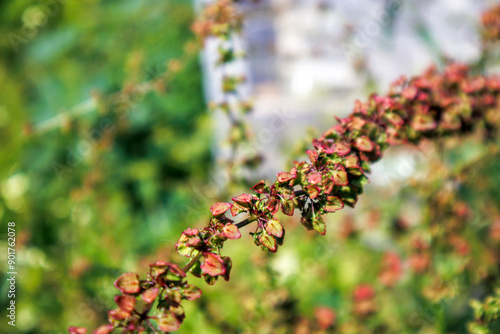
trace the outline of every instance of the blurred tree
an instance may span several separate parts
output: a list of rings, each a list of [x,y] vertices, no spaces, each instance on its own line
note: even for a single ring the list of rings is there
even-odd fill
[[[24,333],[48,333],[65,332],[68,325],[83,317],[90,322],[101,321],[114,293],[113,288],[103,289],[124,268],[134,268],[142,255],[154,253],[160,246],[172,243],[180,231],[190,224],[178,207],[195,197],[193,189],[207,182],[210,164],[211,126],[204,105],[198,56],[187,42],[193,36],[189,29],[193,18],[192,6],[184,1],[98,1],[21,1],[0,3],[0,34],[7,37],[0,40],[0,102],[0,177],[1,181],[0,214],[2,221],[15,221],[17,225],[18,273],[18,315],[17,330]],[[168,69],[172,74],[168,80],[154,82],[155,93],[138,94],[134,91],[140,83],[162,75]],[[124,94],[114,94],[113,100],[106,100],[99,97],[121,90]],[[0,332],[9,332],[6,322],[1,321]],[[2,306],[7,301],[6,294],[1,293]],[[2,279],[2,292],[7,288],[6,281]]]

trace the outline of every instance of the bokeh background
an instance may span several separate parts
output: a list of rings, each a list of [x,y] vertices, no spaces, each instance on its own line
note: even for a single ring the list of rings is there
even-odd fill
[[[113,308],[114,280],[125,271],[146,272],[148,262],[169,258],[185,261],[173,253],[173,245],[184,228],[204,225],[211,203],[245,191],[245,184],[271,177],[300,157],[312,138],[334,124],[334,117],[348,115],[355,99],[367,97],[373,91],[384,92],[399,75],[413,76],[435,63],[439,68],[449,58],[473,64],[481,58],[480,13],[497,1],[398,1],[395,9],[387,10],[395,1],[273,1],[243,2],[239,8],[246,18],[239,45],[248,55],[235,69],[246,74],[245,94],[255,98],[255,108],[247,118],[253,146],[264,159],[257,167],[239,170],[246,182],[233,182],[219,173],[227,156],[228,116],[208,110],[206,102],[218,99],[219,71],[214,65],[214,46],[210,44],[200,54],[190,28],[203,1],[112,0],[1,1],[0,5],[0,193],[1,249],[6,249],[7,221],[17,222],[17,328],[8,327],[5,315],[7,285],[3,275],[0,284],[0,333],[64,333],[70,324],[94,327],[105,322],[107,310]],[[387,333],[466,333],[466,323],[472,319],[468,300],[483,297],[498,285],[498,238],[490,227],[500,208],[500,157],[494,147],[474,138],[391,150],[383,161],[374,166],[372,184],[356,209],[330,216],[326,238],[304,230],[296,218],[289,219],[285,245],[273,256],[256,249],[249,235],[227,245],[225,251],[234,261],[232,280],[209,287],[193,277],[192,281],[204,290],[201,300],[185,303],[187,317],[181,333],[287,333],[301,330],[318,319],[317,307],[333,308],[339,323],[358,323],[351,313],[353,289],[364,282],[381,291],[377,316],[369,320],[364,331]],[[415,233],[428,240],[427,227],[436,219],[456,219],[450,215],[437,216],[443,207],[432,207],[444,197],[467,206],[467,254],[443,248],[436,251],[434,274],[420,277],[410,274],[406,262]],[[388,290],[380,280],[381,265],[389,251],[401,256],[401,283]],[[258,132],[277,116],[287,119],[286,128],[264,141]],[[498,61],[494,57],[482,65],[487,73],[498,73]],[[163,85],[150,80],[159,76],[165,78]],[[7,263],[6,251],[0,252],[0,261]]]

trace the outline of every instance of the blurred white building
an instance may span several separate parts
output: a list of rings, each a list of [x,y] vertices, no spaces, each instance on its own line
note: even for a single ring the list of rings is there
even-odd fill
[[[248,59],[239,65],[238,70],[246,72],[250,79],[249,91],[255,96],[256,108],[250,119],[259,142],[259,132],[269,128],[270,122],[277,117],[286,117],[286,130],[274,131],[273,136],[266,136],[265,145],[258,145],[266,159],[258,177],[269,177],[285,167],[289,158],[280,152],[289,152],[293,144],[305,136],[308,127],[319,128],[322,132],[334,124],[334,116],[346,116],[351,110],[355,99],[364,99],[373,91],[384,93],[391,82],[402,75],[411,76],[420,73],[431,64],[441,65],[445,57],[468,63],[477,60],[480,54],[480,39],[477,32],[482,11],[496,2],[489,0],[271,0],[262,0],[255,3],[243,1],[240,7],[245,14],[246,20],[241,45],[247,49]],[[217,87],[212,86],[217,72],[213,65],[213,47],[209,46],[204,59],[210,100],[217,97]],[[375,174],[397,169],[401,161],[399,156],[384,161],[382,168],[375,167]],[[402,178],[412,174],[406,171]]]

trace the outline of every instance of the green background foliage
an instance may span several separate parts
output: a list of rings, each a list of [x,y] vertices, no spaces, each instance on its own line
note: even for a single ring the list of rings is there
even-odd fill
[[[47,333],[64,332],[68,325],[84,321],[90,326],[102,321],[115,293],[112,282],[123,270],[144,269],[139,262],[144,256],[152,256],[162,247],[170,250],[180,232],[194,222],[187,220],[178,205],[192,201],[193,188],[207,181],[210,160],[211,130],[203,99],[200,67],[196,53],[183,58],[183,68],[167,85],[165,93],[152,92],[127,104],[119,112],[105,106],[85,109],[73,118],[69,109],[94,95],[105,95],[165,73],[167,61],[185,55],[185,44],[192,36],[189,27],[194,18],[191,5],[183,1],[63,1],[50,8],[40,1],[18,1],[0,3],[1,22],[0,99],[0,177],[2,181],[0,211],[2,221],[15,221],[17,231],[17,331],[28,333]],[[5,310],[7,284],[2,275],[2,316]],[[37,127],[50,118],[56,127],[46,131]],[[36,35],[24,35],[26,25],[35,24],[30,28]],[[0,332],[13,331],[2,320]],[[28,136],[22,130],[31,123],[33,130]],[[2,249],[6,249],[6,240],[2,239]]]

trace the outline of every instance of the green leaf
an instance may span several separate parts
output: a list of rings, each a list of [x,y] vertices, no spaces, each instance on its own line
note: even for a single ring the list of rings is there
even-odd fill
[[[137,274],[133,273],[126,273],[122,275],[114,282],[115,287],[119,289],[123,294],[131,294],[138,293],[140,290],[140,284],[139,277]]]
[[[234,217],[243,212],[247,212],[249,211],[249,207],[242,204],[238,202],[234,202],[231,207],[230,211],[233,217]]]
[[[344,204],[342,200],[339,197],[335,196],[327,196],[326,203],[324,207],[324,211],[326,212],[330,212],[330,213],[338,211],[344,208]]]
[[[258,240],[259,244],[267,248],[269,251],[274,252],[277,250],[277,244],[275,238],[272,236],[267,234],[267,233],[263,233],[259,236]]]
[[[267,233],[275,237],[281,238],[283,235],[283,227],[280,222],[279,220],[273,219],[269,219],[267,223],[265,228]]]
[[[220,256],[209,252],[205,252],[207,253],[204,253],[204,262],[201,266],[203,273],[213,276],[223,275],[224,274],[226,269],[224,266],[223,261]]]
[[[361,167],[365,172],[369,173],[371,172],[371,168],[368,162],[366,161],[362,161],[361,163]]]
[[[396,126],[400,126],[404,124],[404,121],[401,116],[400,116],[396,113],[390,112],[386,112],[384,115],[385,118],[391,123]]]
[[[374,143],[366,136],[361,136],[355,139],[355,144],[357,148],[361,151],[366,152],[370,152],[372,151],[374,147]]]
[[[320,215],[316,216],[314,216],[312,220],[312,228],[321,235],[325,235],[326,233],[326,225]]]
[[[168,267],[167,266],[168,263],[167,262],[158,260],[158,261],[149,265],[150,267],[150,272],[151,276],[156,277],[157,277],[163,274],[167,271]]]
[[[345,186],[341,188],[340,189],[338,195],[338,196],[342,201],[344,204],[350,206],[350,207],[354,207],[357,202],[358,198],[356,191],[353,187]]]
[[[170,306],[169,311],[173,313],[175,317],[179,320],[180,323],[182,323],[185,317],[185,312],[183,307],[179,304],[178,306]]]
[[[269,192],[269,187],[265,181],[263,180],[262,180],[253,187],[252,188],[254,191],[260,194],[267,193]]]
[[[193,256],[194,251],[197,251],[192,246],[194,245],[201,244],[201,240],[198,236],[192,235],[187,236],[184,231],[183,233],[175,245],[177,251],[180,255],[189,257]],[[192,230],[188,231],[191,232]]]
[[[351,185],[361,188],[368,184],[369,183],[369,179],[365,175],[361,175],[361,176],[355,178],[351,178],[350,182],[351,184]]]
[[[436,123],[433,117],[429,114],[420,113],[415,115],[414,114],[413,122],[412,120],[411,126],[414,130],[419,131],[427,131],[432,130],[436,128]]]
[[[303,217],[305,216],[301,217],[301,222],[304,227],[308,230],[313,230],[312,221],[312,219],[308,217]]]
[[[228,210],[230,209],[231,205],[232,204],[221,202],[217,202],[219,203],[214,204],[210,209],[213,216],[216,217],[223,215]]]
[[[242,194],[240,195],[232,198],[233,201],[239,203],[239,204],[248,206],[248,204],[252,202],[252,196],[249,194]]]
[[[239,239],[241,236],[241,234],[237,226],[233,224],[229,223],[230,224],[226,224],[223,228],[223,233],[226,238],[233,240]]]
[[[333,180],[336,185],[343,186],[347,185],[349,183],[348,176],[348,175],[345,169],[342,167],[332,171]]]
[[[345,166],[349,168],[350,167],[358,167],[359,161],[356,155],[355,154],[351,154],[345,158]]]
[[[169,332],[176,331],[180,328],[180,323],[179,321],[175,315],[169,311],[164,311],[163,313],[159,315],[158,322],[158,327],[161,331],[165,332]]]
[[[280,206],[280,202],[277,198],[273,197],[271,197],[267,203],[267,209],[273,214],[274,214],[278,211]]]
[[[184,256],[191,257],[192,253],[194,249],[194,248],[188,246],[184,244],[178,244],[177,247],[177,251],[179,255]]]
[[[136,302],[136,298],[132,296],[124,295],[120,295],[122,296],[115,296],[115,302],[121,310],[126,311],[124,312],[130,313],[134,310]]]
[[[323,192],[326,194],[330,194],[333,189],[335,185],[335,184],[332,179],[329,179],[325,181],[323,185]],[[311,194],[309,190],[308,192],[310,196],[312,195]],[[319,191],[318,194],[319,196]],[[312,198],[315,199],[312,197],[310,198]]]
[[[203,273],[201,269],[201,261],[197,261],[193,266],[190,271],[193,276],[198,277],[198,278],[202,276]]]
[[[153,303],[157,297],[159,293],[159,288],[151,288],[142,293],[141,298],[147,303]]]
[[[308,179],[307,179],[310,184],[315,185],[319,184],[322,180],[322,174],[317,172],[308,176]]]
[[[348,167],[347,170],[348,174],[355,176],[359,176],[364,175],[364,172],[362,168],[358,166],[354,166],[352,167]]]
[[[206,274],[202,276],[204,277],[203,278],[207,284],[212,285],[214,285],[217,280],[219,276],[211,276]]]
[[[202,293],[201,289],[193,285],[186,285],[182,290],[183,297],[188,300],[193,300],[197,299],[201,297]]]
[[[186,277],[186,274],[177,264],[173,263],[168,263],[168,272],[169,276],[179,277],[183,278]]]
[[[130,317],[131,315],[130,313],[118,308],[119,309],[115,309],[108,312],[108,316],[110,319],[111,320],[117,320],[119,321],[124,320]]]
[[[286,200],[290,200],[295,198],[295,193],[292,187],[286,186],[283,186],[279,187],[279,192],[284,199]]]
[[[344,142],[337,142],[339,143],[335,143],[334,149],[337,154],[341,156],[345,156],[351,152],[351,146]]]
[[[295,207],[294,204],[293,200],[282,200],[281,203],[282,212],[286,215],[291,216],[293,216]]]
[[[305,188],[310,198],[313,199],[317,198],[320,193],[320,188],[316,186],[312,185],[310,185]],[[333,183],[332,181],[330,190],[330,192],[333,187]]]
[[[280,183],[285,183],[290,181],[296,178],[296,176],[297,175],[286,172],[281,172],[277,174],[277,182]]]

